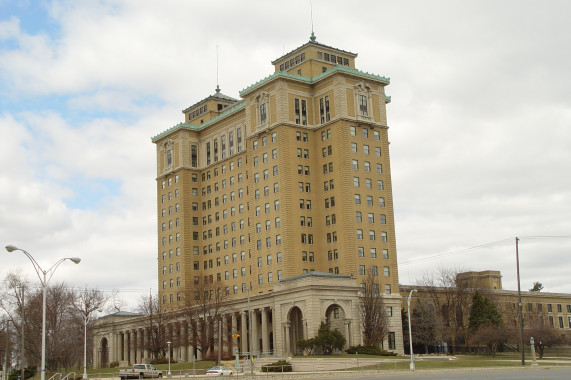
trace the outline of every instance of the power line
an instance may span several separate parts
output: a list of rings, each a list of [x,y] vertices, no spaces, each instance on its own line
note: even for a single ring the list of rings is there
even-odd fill
[[[508,242],[512,242],[514,238],[507,238],[502,240],[501,240],[483,244],[471,247],[453,251],[437,254],[417,259],[400,262],[399,261],[398,265],[404,265],[413,264],[426,261],[431,261],[438,258],[460,254],[474,250],[479,249],[486,248],[502,244]],[[547,235],[543,236],[529,236],[517,237],[520,239],[558,239],[562,238],[567,239],[571,238],[571,236],[559,235]]]

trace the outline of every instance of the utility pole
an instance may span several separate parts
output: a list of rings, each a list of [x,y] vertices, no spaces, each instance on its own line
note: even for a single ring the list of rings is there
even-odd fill
[[[3,370],[4,375],[4,379],[8,380],[8,360],[9,340],[9,321],[7,318],[5,321],[5,341],[6,339],[5,356]]]
[[[24,347],[25,325],[25,307],[24,309],[25,304],[24,297],[25,289],[23,285],[21,288],[21,348],[21,357],[20,364],[21,380],[25,379],[24,374],[25,376],[25,351]]]
[[[521,363],[523,367],[525,364],[524,335],[523,315],[521,295],[520,278],[519,262],[518,243],[519,240],[516,236],[515,240],[516,248],[516,256],[517,274],[518,296],[518,316],[520,331],[520,339],[521,359]]]

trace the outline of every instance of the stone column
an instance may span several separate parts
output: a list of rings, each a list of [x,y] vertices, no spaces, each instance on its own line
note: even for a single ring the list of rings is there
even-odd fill
[[[129,361],[130,365],[135,364],[136,362],[136,349],[135,345],[136,341],[136,336],[135,338],[136,331],[134,330],[129,330]]]
[[[280,354],[278,347],[280,347],[278,344],[277,324],[277,320],[275,310],[275,306],[270,309],[272,316],[272,323],[273,343],[273,355]]]
[[[259,349],[258,328],[258,324],[257,311],[252,309],[251,313],[251,317],[252,319],[250,325],[250,329],[252,336],[252,347],[251,349],[253,353],[259,353],[260,349]]]
[[[140,363],[139,344],[139,335],[137,329],[133,329],[132,331],[131,329],[131,349],[133,353],[133,355],[131,359],[133,361],[133,365],[135,363]]]
[[[284,325],[284,355],[291,355],[290,346],[290,322],[285,322]]]
[[[181,322],[180,341],[181,357],[181,361],[186,362],[188,362],[188,325],[186,321],[185,322]]]
[[[351,346],[351,340],[350,327],[351,323],[349,319],[348,321],[347,318],[344,322],[345,326],[345,330],[346,344],[345,346],[346,348]]]
[[[232,313],[231,316],[231,326],[232,334],[234,334],[238,333],[237,328],[237,318],[235,313]],[[234,355],[235,350],[234,347],[237,347],[237,338],[233,338],[232,336],[231,345],[230,345],[232,352],[231,350],[231,355],[234,356],[235,354]]]
[[[248,352],[248,342],[247,327],[246,322],[247,312],[243,312],[241,316],[241,334],[240,332],[241,338],[241,352],[243,353]]]
[[[262,338],[262,346],[261,350],[264,352],[269,353],[269,346],[268,325],[268,311],[266,308],[262,308],[261,310]]]
[[[124,361],[128,361],[128,339],[127,332],[123,331],[125,332],[122,332],[122,346],[123,344],[122,351],[122,360]]]

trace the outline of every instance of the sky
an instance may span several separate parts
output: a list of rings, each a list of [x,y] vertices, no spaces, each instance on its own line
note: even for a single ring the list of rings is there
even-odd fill
[[[184,120],[181,110],[214,93],[218,81],[223,93],[239,99],[239,91],[274,72],[271,61],[307,42],[313,27],[318,42],[358,54],[357,69],[392,78],[385,92],[393,98],[387,108],[400,284],[414,284],[425,274],[447,268],[458,270],[501,270],[505,289],[517,289],[515,237],[519,237],[521,288],[527,291],[536,280],[544,284],[544,291],[571,293],[569,274],[571,261],[571,30],[568,19],[571,3],[567,1],[476,1],[372,1],[312,0],[292,0],[287,3],[263,0],[221,1],[96,1],[0,0],[0,245],[13,244],[29,252],[45,270],[63,257],[79,256],[83,261],[77,266],[68,261],[60,265],[51,281],[66,281],[70,286],[117,290],[129,309],[136,308],[139,297],[157,289],[156,176],[155,147],[150,138]],[[22,253],[2,250],[0,254],[0,280],[10,271],[22,271],[32,283],[38,283],[31,264]]]

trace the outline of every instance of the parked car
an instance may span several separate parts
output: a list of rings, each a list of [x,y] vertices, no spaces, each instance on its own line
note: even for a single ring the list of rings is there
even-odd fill
[[[134,364],[131,369],[123,369],[119,371],[119,376],[121,380],[130,379],[159,378],[162,378],[163,376],[162,372],[155,367],[149,364]]]
[[[216,366],[211,368],[206,372],[206,376],[229,376],[233,375],[233,371],[230,369],[223,366]]]

